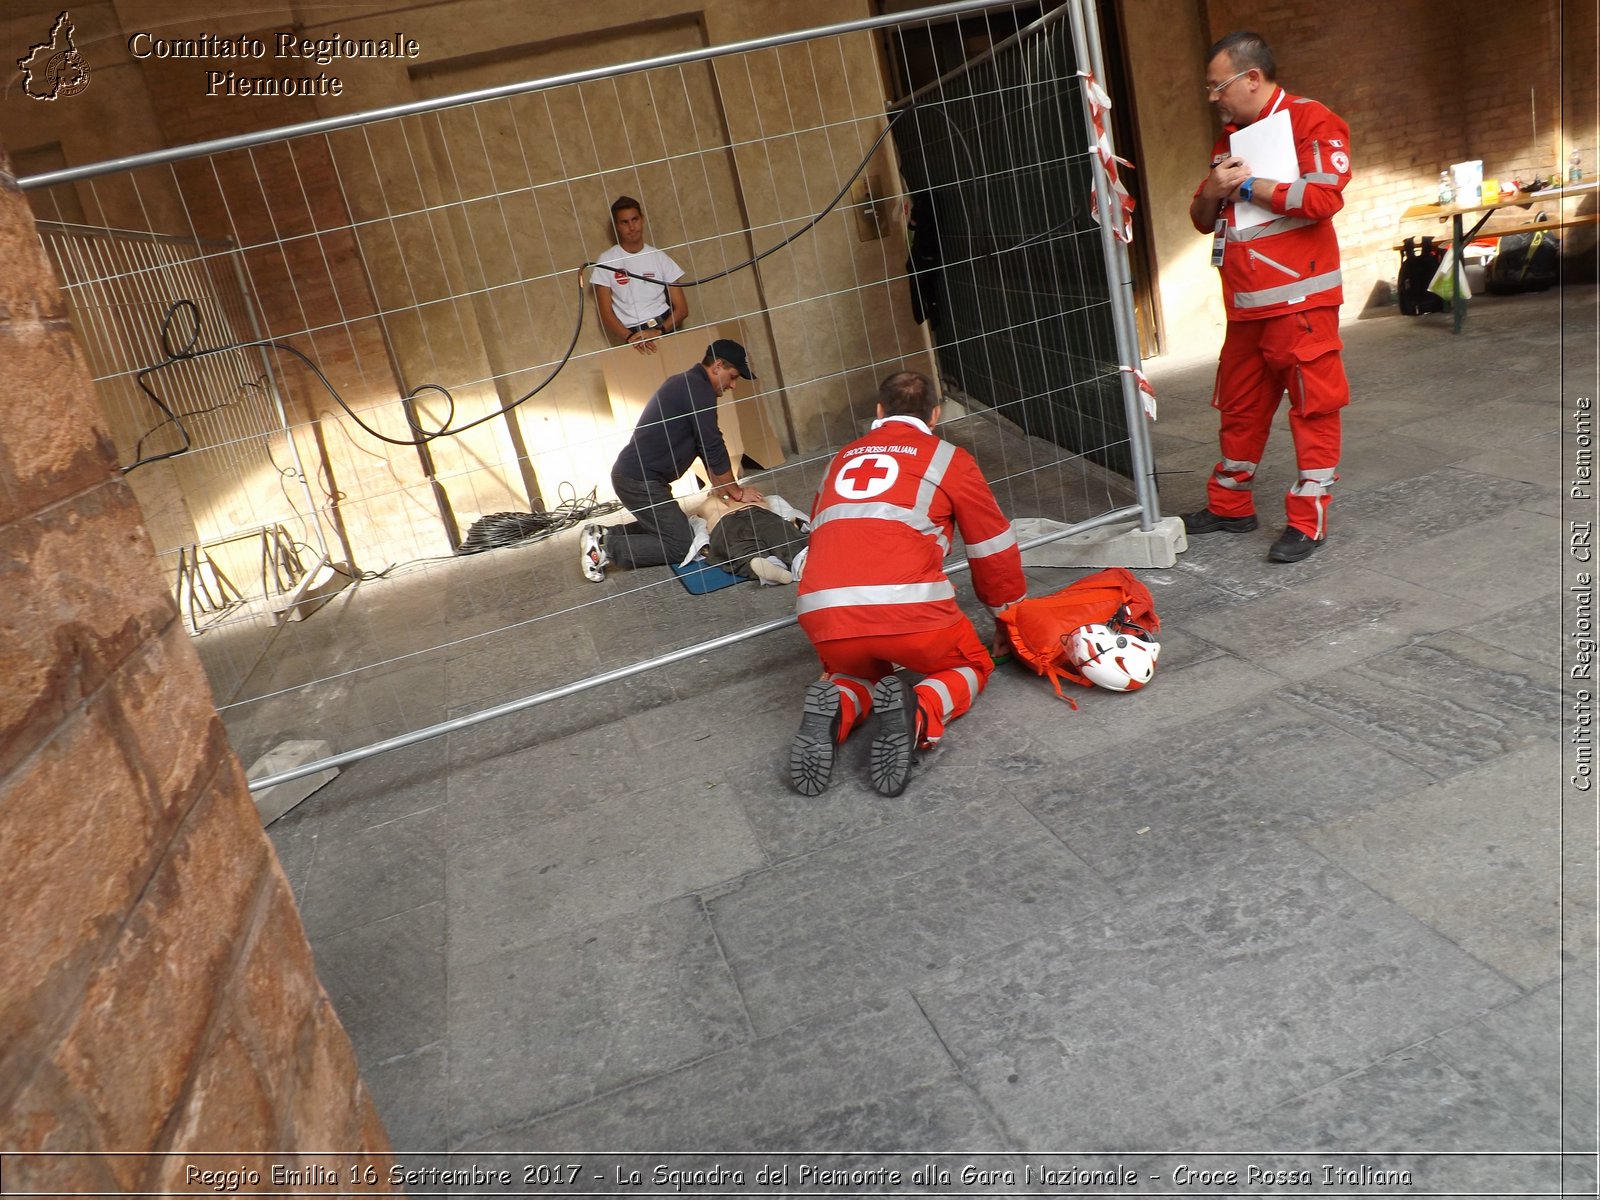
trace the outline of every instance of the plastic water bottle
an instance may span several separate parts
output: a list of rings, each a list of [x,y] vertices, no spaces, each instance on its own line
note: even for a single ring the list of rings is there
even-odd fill
[[[1438,195],[1438,203],[1442,206],[1447,206],[1453,203],[1454,197],[1454,192],[1449,171],[1441,171],[1439,176]]]

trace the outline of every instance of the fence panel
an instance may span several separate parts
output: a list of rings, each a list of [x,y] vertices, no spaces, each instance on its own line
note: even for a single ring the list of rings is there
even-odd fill
[[[610,503],[609,469],[656,374],[688,365],[716,335],[743,341],[760,378],[725,406],[721,424],[759,486],[805,510],[831,453],[871,422],[877,380],[897,368],[939,373],[954,399],[942,432],[973,450],[1011,516],[1100,524],[1136,504],[1119,376],[1107,267],[1088,203],[1091,170],[1068,22],[1031,6],[969,3],[730,48],[700,48],[698,26],[663,24],[663,59],[547,78],[533,70],[572,65],[510,58],[441,65],[416,81],[426,104],[155,157],[144,164],[23,181],[41,217],[86,214],[71,232],[49,233],[119,446],[190,620],[236,743],[245,759],[287,738],[320,737],[352,756],[748,636],[785,627],[793,591],[747,585],[693,598],[667,570],[615,571],[598,587],[579,573],[576,526]],[[620,193],[642,199],[650,238],[683,265],[692,318],[652,359],[607,343],[581,270],[610,242],[608,205]],[[904,106],[891,104],[883,65],[898,43],[931,36],[956,8],[1010,34]],[[301,606],[234,604],[217,571],[246,599],[299,567],[319,594]],[[938,281],[908,270],[907,217],[935,214]],[[503,512],[524,513],[531,539],[478,555],[479,532]],[[691,669],[641,682],[645,697],[695,686]],[[940,322],[928,326],[914,293],[938,297]]]

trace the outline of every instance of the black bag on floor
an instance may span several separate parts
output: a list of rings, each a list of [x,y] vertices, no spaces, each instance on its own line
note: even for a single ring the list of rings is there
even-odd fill
[[[1554,233],[1536,229],[1530,232],[1503,236],[1499,242],[1499,251],[1487,268],[1487,285],[1490,293],[1501,294],[1546,290],[1560,280],[1560,240]]]
[[[1427,289],[1442,260],[1441,251],[1435,247],[1433,237],[1422,237],[1420,249],[1415,239],[1407,237],[1403,242],[1398,280],[1398,294],[1400,310],[1405,315],[1416,315],[1443,311],[1446,306],[1444,300]]]

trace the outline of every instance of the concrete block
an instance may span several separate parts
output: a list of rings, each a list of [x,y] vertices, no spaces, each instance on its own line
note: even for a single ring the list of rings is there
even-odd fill
[[[1167,568],[1176,565],[1176,556],[1187,549],[1186,533],[1180,516],[1161,518],[1149,532],[1139,529],[1137,520],[1112,524],[1067,535],[1055,541],[1024,551],[1025,566],[1159,568]],[[1043,518],[1019,518],[1013,522],[1015,537],[1021,543],[1069,528],[1066,524]]]
[[[278,819],[340,773],[336,766],[311,775],[285,782],[251,793],[264,826]],[[331,745],[325,741],[297,740],[282,743],[259,758],[249,769],[248,778],[259,779],[333,755]]]
[[[280,625],[290,621],[303,621],[318,610],[325,603],[352,582],[352,569],[348,563],[331,563],[324,558],[315,568],[307,573],[274,611],[274,623]]]

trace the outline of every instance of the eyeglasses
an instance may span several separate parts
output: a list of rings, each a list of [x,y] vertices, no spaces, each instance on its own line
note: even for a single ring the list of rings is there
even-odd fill
[[[1251,69],[1247,69],[1238,73],[1226,80],[1216,85],[1205,84],[1205,93],[1208,98],[1217,96],[1231,84],[1249,73]]]

